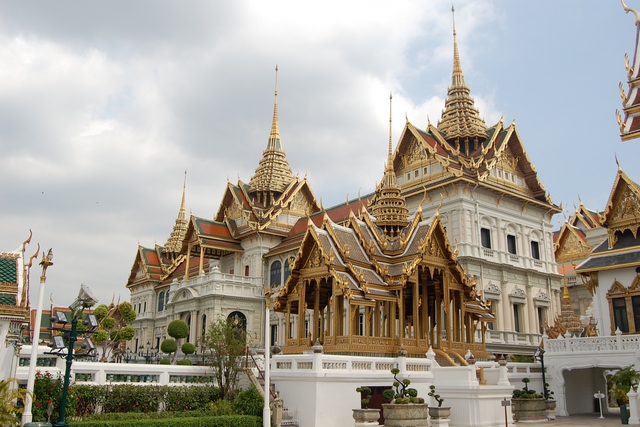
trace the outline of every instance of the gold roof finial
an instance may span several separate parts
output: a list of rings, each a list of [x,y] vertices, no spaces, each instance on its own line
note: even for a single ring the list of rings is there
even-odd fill
[[[481,119],[473,99],[470,95],[470,89],[465,82],[460,60],[457,39],[457,35],[455,23],[455,9],[452,5],[453,29],[453,35],[454,53],[452,79],[451,85],[448,89],[448,93],[443,112],[437,127],[447,140],[466,138],[478,138],[480,141],[486,139],[486,133],[487,127],[483,119]]]
[[[392,137],[392,94],[390,94],[389,136],[388,145],[388,156],[383,179],[379,186],[377,186],[376,194],[371,204],[371,213],[376,219],[378,226],[393,235],[397,235],[400,229],[408,225],[408,218],[409,212],[404,198],[397,183],[393,165]]]
[[[266,205],[273,202],[272,194],[276,195],[283,192],[293,178],[293,175],[281,143],[279,132],[277,103],[278,89],[278,67],[276,66],[275,90],[274,95],[274,110],[270,134],[267,146],[253,176],[250,180],[249,185],[249,193],[258,193],[257,201]]]
[[[185,198],[186,200],[186,182],[187,172],[185,169],[181,203],[178,215],[176,219],[174,227],[163,249],[164,253],[179,253],[182,247],[182,242],[186,234],[188,226],[188,221],[186,215]]]
[[[640,18],[638,12],[634,9],[630,8],[625,4],[624,0],[621,0],[622,5],[626,13],[632,12],[634,14],[635,18],[635,22],[636,26],[638,26],[640,22]]]

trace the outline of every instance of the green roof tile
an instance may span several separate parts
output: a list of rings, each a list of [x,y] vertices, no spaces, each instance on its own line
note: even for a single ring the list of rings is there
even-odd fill
[[[0,258],[0,282],[17,283],[17,264],[15,259],[7,258]]]

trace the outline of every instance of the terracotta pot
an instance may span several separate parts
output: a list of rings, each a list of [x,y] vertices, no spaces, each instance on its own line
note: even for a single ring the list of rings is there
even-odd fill
[[[376,408],[369,409],[352,409],[353,413],[352,415],[356,423],[366,423],[370,425],[378,425],[378,421],[380,417],[380,409]]]
[[[451,411],[451,407],[429,407],[428,410],[429,415],[432,420],[447,419],[451,418],[450,417]]]
[[[428,426],[428,404],[424,403],[425,404],[383,404],[383,413],[385,421],[385,427],[424,427]]]
[[[546,402],[544,398],[528,399],[512,398],[512,408],[514,421],[547,421],[546,406]]]

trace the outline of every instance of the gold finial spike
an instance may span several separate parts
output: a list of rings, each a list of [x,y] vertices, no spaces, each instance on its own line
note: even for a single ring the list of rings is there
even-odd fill
[[[623,109],[624,107],[625,109],[627,102],[627,96],[623,89],[623,85],[621,81],[619,84],[619,91],[622,102]]]
[[[389,133],[388,154],[388,159],[387,170],[388,170],[393,167],[392,166],[392,94],[390,93],[390,106],[389,127]]]
[[[272,149],[280,149],[279,143],[280,139],[279,131],[278,118],[277,102],[278,92],[278,66],[276,65],[275,71],[276,75],[275,80],[274,106],[274,110],[272,123],[269,141],[271,146],[273,143]]]
[[[462,71],[460,63],[459,52],[457,42],[457,38],[455,20],[455,9],[452,5],[452,12],[453,30],[454,52],[453,77],[454,81],[451,83],[454,85],[459,84],[463,84],[463,80]]]
[[[614,153],[615,159],[615,161],[617,165],[619,171],[621,171],[621,167],[617,157],[617,153]]]
[[[625,124],[622,118],[618,109],[616,109],[615,113],[617,122],[619,126],[620,132],[622,135],[624,132]]]
[[[628,7],[625,3],[624,0],[621,0],[622,5],[626,13],[632,12],[634,14],[635,18],[635,25],[638,26],[640,22],[640,18],[638,13],[637,11],[633,9]]]

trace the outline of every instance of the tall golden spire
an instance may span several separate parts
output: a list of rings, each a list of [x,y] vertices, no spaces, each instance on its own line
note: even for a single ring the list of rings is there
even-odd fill
[[[467,147],[460,150],[468,155],[468,151],[473,151],[486,137],[486,133],[487,127],[483,119],[480,118],[479,113],[470,94],[470,89],[465,82],[464,76],[460,62],[455,22],[455,10],[452,5],[454,56],[453,64],[452,81],[451,85],[448,89],[448,93],[441,119],[438,123],[437,128],[444,135],[447,140],[455,140],[460,147]]]
[[[163,249],[164,253],[175,254],[179,253],[182,247],[182,243],[187,231],[188,226],[188,222],[186,214],[185,198],[186,190],[186,183],[187,171],[185,171],[181,204],[178,215],[176,219],[174,227]]]
[[[372,204],[371,214],[376,218],[376,225],[384,230],[388,237],[397,237],[401,229],[407,226],[409,222],[408,220],[409,212],[404,198],[397,183],[393,165],[392,142],[392,96],[390,93],[389,143],[388,141],[388,156],[384,178],[376,190],[375,198]]]
[[[257,203],[267,206],[275,200],[284,190],[293,178],[292,172],[285,153],[282,147],[279,132],[277,104],[278,86],[277,76],[278,68],[276,65],[276,77],[274,101],[274,110],[270,134],[267,146],[256,170],[249,183],[249,192],[253,194],[256,198]]]

